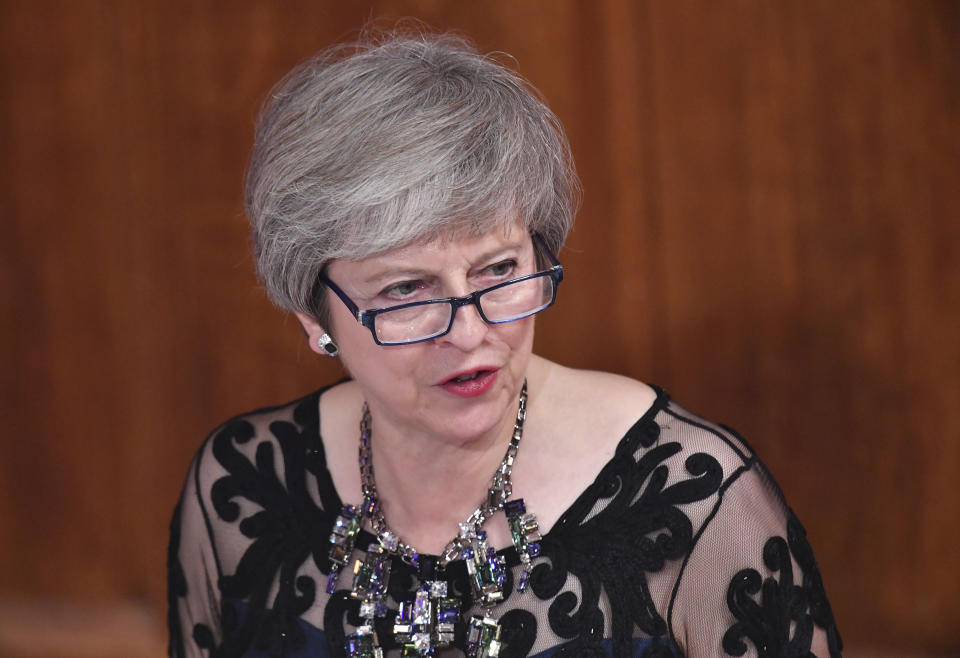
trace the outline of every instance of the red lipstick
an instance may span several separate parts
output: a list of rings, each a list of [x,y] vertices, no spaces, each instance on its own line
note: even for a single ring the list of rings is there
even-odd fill
[[[456,396],[467,398],[481,395],[491,388],[497,377],[498,369],[490,368],[478,368],[458,373],[439,384],[440,388]]]

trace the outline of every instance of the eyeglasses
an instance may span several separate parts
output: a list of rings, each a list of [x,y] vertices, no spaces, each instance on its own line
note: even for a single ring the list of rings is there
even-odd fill
[[[413,302],[377,309],[361,310],[346,293],[323,273],[318,276],[340,299],[360,324],[368,328],[377,344],[387,346],[411,344],[434,339],[451,332],[457,309],[471,304],[476,307],[481,318],[488,324],[503,324],[526,318],[546,309],[554,303],[558,286],[563,278],[563,267],[538,234],[533,234],[534,243],[539,245],[551,264],[550,268],[506,281],[461,297],[452,297]]]

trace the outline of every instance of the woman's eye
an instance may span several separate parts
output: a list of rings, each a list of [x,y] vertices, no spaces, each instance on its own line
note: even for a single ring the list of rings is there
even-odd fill
[[[393,299],[408,297],[414,294],[423,287],[422,281],[405,281],[390,285],[380,293],[380,296]]]
[[[489,266],[485,268],[485,272],[490,275],[495,277],[502,278],[509,276],[515,271],[516,265],[516,261],[512,260],[507,260]]]

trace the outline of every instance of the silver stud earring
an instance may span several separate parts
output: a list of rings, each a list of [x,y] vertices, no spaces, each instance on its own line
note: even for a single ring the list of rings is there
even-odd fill
[[[324,333],[317,339],[317,346],[325,352],[329,356],[334,357],[338,355],[339,348],[328,334]]]

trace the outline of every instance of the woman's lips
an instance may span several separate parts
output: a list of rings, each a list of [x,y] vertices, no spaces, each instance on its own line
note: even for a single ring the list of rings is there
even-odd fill
[[[473,397],[481,395],[491,388],[497,377],[498,370],[485,368],[459,373],[439,385],[443,390],[460,397]]]

